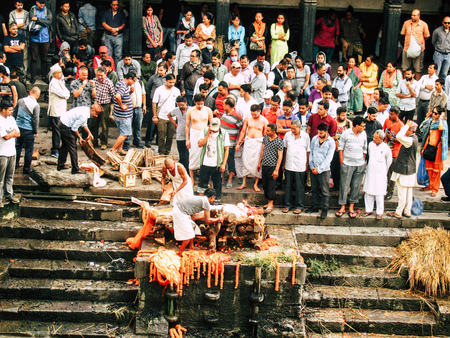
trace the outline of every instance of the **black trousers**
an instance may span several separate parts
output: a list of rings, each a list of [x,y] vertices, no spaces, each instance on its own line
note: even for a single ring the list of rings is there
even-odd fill
[[[276,185],[277,181],[273,179],[272,174],[276,167],[264,166],[262,166],[262,183],[265,197],[269,200],[273,201],[276,197]]]
[[[329,187],[330,171],[326,171],[316,175],[311,172],[311,176],[312,208],[319,208],[319,203],[322,210],[327,210],[329,206]]]
[[[77,140],[78,140],[76,136],[71,129],[62,123],[60,123],[61,141],[61,145],[59,153],[58,162],[57,168],[63,168],[67,159],[68,154],[70,154],[72,168],[72,172],[79,171],[77,152]]]
[[[189,173],[189,150],[186,146],[186,141],[184,140],[180,140],[182,141],[177,140],[177,147],[179,154],[179,161],[185,168],[187,172],[188,175]]]
[[[304,206],[305,190],[305,178],[306,172],[297,172],[286,170],[285,171],[286,184],[285,189],[285,199],[284,203],[285,207],[290,209],[292,208],[296,209],[303,210]],[[295,200],[293,199],[292,192],[292,187],[295,182]]]
[[[415,112],[415,109],[408,111],[401,111],[399,115],[399,119],[404,123],[406,124],[407,121],[412,120],[413,120]]]
[[[340,186],[340,165],[339,153],[340,152],[336,151],[333,156],[333,157],[330,168],[331,170],[331,175],[334,184],[333,189],[334,190],[338,191]],[[312,172],[311,175],[313,175]]]
[[[30,42],[29,51],[31,55],[30,70],[32,79],[36,78],[37,72],[37,61],[39,55],[41,62],[41,69],[42,77],[46,77],[49,71],[49,68],[47,60],[48,52],[50,44],[49,42],[43,43]]]
[[[198,187],[199,187],[198,192],[202,193],[208,188],[208,184],[210,179],[212,180],[213,186],[216,192],[216,200],[220,200],[221,198],[222,187],[220,167],[212,167],[201,165],[200,168],[199,180]]]
[[[59,152],[61,140],[60,129],[59,127],[60,123],[60,118],[51,116],[50,119],[50,124],[52,131],[52,143],[51,154],[56,154]]]
[[[25,148],[24,162],[23,169],[23,173],[29,173],[31,166],[33,149],[34,147],[35,137],[32,130],[27,130],[19,128],[20,133],[20,137],[16,138],[16,169],[19,165],[20,158],[22,151],[22,149]]]

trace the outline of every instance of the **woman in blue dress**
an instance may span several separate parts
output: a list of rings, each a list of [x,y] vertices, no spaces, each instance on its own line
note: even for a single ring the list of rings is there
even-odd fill
[[[233,41],[235,42],[233,47],[237,49],[239,53],[239,57],[240,57],[247,54],[245,43],[245,29],[244,27],[240,25],[240,19],[238,15],[232,15],[232,25],[229,26],[228,31],[228,41],[232,42]]]

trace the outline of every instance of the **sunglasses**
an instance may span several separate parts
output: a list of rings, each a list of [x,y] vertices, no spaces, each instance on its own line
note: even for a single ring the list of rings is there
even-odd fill
[[[433,115],[440,115],[440,113],[438,112],[433,112]]]
[[[443,24],[450,24],[450,22],[443,22]]]

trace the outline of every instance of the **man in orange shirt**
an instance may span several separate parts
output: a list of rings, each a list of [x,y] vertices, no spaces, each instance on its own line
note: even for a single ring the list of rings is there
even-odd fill
[[[392,163],[389,168],[388,175],[388,182],[387,195],[385,196],[385,200],[390,200],[392,197],[395,185],[395,182],[390,179],[392,175],[392,171],[397,160],[398,155],[401,147],[401,143],[395,138],[397,134],[404,125],[402,121],[399,118],[400,110],[398,106],[394,106],[390,108],[389,114],[389,118],[385,122],[383,128],[386,134],[385,141],[388,145],[392,151]]]
[[[425,46],[425,40],[429,38],[430,34],[428,26],[424,21],[420,20],[420,11],[416,9],[412,11],[410,20],[405,21],[401,31],[401,35],[404,36],[404,46],[402,54],[402,71],[404,72],[410,67],[414,67],[416,73],[415,77],[417,81],[420,79],[423,66],[423,61]],[[412,46],[416,45],[416,42],[421,46],[421,51],[419,55],[415,57],[411,57],[412,50],[408,52],[408,50],[413,43]],[[412,42],[413,38],[417,41]]]
[[[272,123],[276,124],[277,123],[277,119],[282,113],[283,112],[279,109],[281,101],[280,97],[278,95],[274,95],[271,99],[271,104],[269,108],[264,108],[261,114],[263,116],[268,120],[268,123]]]

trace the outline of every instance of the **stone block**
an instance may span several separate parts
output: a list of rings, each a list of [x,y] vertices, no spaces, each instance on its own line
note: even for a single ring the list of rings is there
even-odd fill
[[[135,278],[139,278],[139,279],[143,278],[149,274],[150,262],[147,258],[143,257],[139,257],[136,259],[134,273],[135,271]]]
[[[84,189],[80,187],[64,187],[54,186],[50,186],[49,189],[50,192],[55,194],[68,195],[81,195],[84,193]]]
[[[122,221],[123,217],[122,216],[122,209],[117,209],[119,210],[107,210],[101,211],[101,213],[100,217],[102,221]]]
[[[44,186],[63,187],[76,187],[80,188],[92,186],[92,177],[87,174],[79,174],[75,175],[71,174],[70,170],[57,171],[55,167],[49,166],[37,166],[32,169],[30,173],[30,177],[40,185]]]

